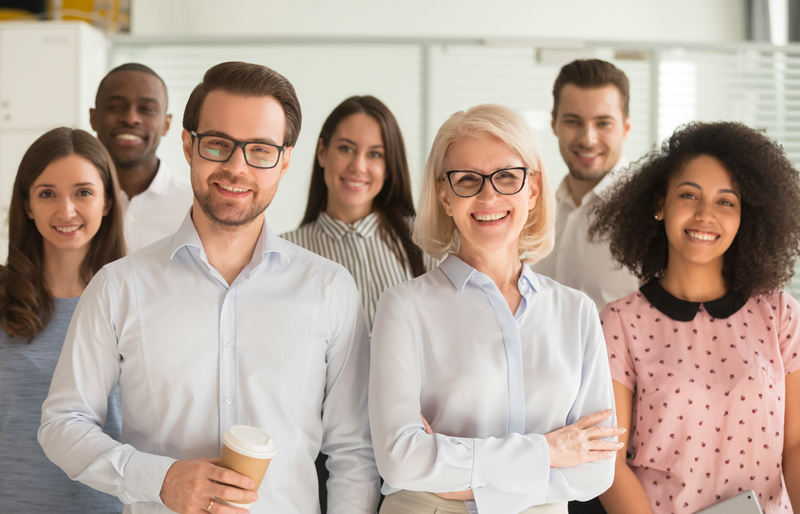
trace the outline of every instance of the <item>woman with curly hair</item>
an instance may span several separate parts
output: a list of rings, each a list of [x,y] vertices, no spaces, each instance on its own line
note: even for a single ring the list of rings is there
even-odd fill
[[[121,512],[123,506],[118,499],[72,480],[47,459],[37,441],[42,410],[73,312],[86,285],[102,266],[125,255],[125,246],[118,184],[110,155],[99,141],[85,131],[68,128],[56,128],[44,134],[33,143],[22,158],[13,187],[9,212],[9,251],[6,266],[0,265],[0,463],[0,512],[23,512],[34,506],[40,511],[66,513]],[[120,439],[121,417],[118,391],[114,390],[104,411],[98,415],[105,421],[104,432]]]
[[[792,505],[800,506],[800,372],[800,304],[779,288],[790,280],[800,247],[800,177],[779,146],[762,134],[739,123],[694,123],[681,128],[636,166],[638,170],[612,191],[604,204],[597,209],[589,237],[608,238],[613,256],[644,282],[640,290],[607,305],[601,314],[612,373],[618,425],[630,429],[619,441],[628,443],[627,454],[618,451],[614,485],[600,498],[608,513],[695,513],[752,488],[765,513],[792,512]]]

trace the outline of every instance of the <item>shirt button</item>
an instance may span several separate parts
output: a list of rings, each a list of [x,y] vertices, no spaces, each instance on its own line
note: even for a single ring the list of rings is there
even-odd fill
[[[232,347],[230,343],[229,343],[225,345],[225,350],[230,351]]]
[[[230,405],[231,403],[232,405],[233,399],[231,397],[227,397],[226,399],[226,403]]]

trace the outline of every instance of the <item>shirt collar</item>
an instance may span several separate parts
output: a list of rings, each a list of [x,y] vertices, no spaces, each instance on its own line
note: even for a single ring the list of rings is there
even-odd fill
[[[621,178],[625,176],[629,167],[628,161],[623,156],[619,161],[616,166],[604,176],[598,184],[592,189],[592,193],[601,198],[605,192],[616,184]]]
[[[616,184],[621,178],[625,176],[629,167],[628,161],[623,157],[618,162],[595,186],[587,195],[590,193],[600,198],[605,192]],[[574,201],[568,184],[567,177],[565,176],[556,192],[556,196],[559,202],[567,201],[574,205]],[[582,201],[582,205],[586,202]]]
[[[161,195],[166,195],[169,191],[169,187],[171,176],[170,171],[163,160],[159,160],[159,165],[155,176],[146,191]]]
[[[449,254],[439,266],[442,271],[455,288],[460,292],[463,292],[469,280],[484,275],[464,262],[454,254]],[[539,279],[527,264],[523,262],[521,276],[518,284],[522,295],[527,298],[532,293],[538,291],[540,286]]]
[[[276,235],[269,226],[265,220],[250,263],[249,265],[252,271],[265,261],[267,254],[274,253],[280,256],[282,262],[290,263],[289,251],[287,246],[289,243]],[[203,259],[207,260],[200,238],[193,223],[191,207],[180,227],[173,237],[170,253],[170,259],[172,260],[177,252],[184,247],[191,248],[195,248],[200,251]]]
[[[693,321],[702,304],[711,317],[719,319],[725,319],[736,313],[747,303],[747,299],[735,292],[729,292],[719,299],[707,302],[691,302],[677,298],[663,288],[657,279],[653,279],[641,287],[640,290],[647,300],[658,310],[673,320],[683,322]]]
[[[317,226],[329,237],[336,240],[341,240],[345,235],[354,233],[364,238],[369,238],[375,235],[378,225],[378,216],[377,212],[372,212],[365,217],[351,224],[333,218],[323,211],[318,215],[317,222]]]

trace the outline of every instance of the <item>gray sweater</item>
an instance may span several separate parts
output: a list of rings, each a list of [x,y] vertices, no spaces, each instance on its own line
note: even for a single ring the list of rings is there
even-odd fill
[[[37,441],[37,432],[40,425],[42,405],[48,393],[50,384],[78,298],[55,299],[55,312],[48,326],[28,344],[27,339],[11,338],[0,329],[0,512],[55,512],[67,514],[76,513],[121,513],[123,505],[117,498],[94,490],[87,486],[73,481],[60,469],[49,461]],[[109,400],[108,413],[104,431],[115,439],[120,440],[121,424],[119,393],[115,388]]]

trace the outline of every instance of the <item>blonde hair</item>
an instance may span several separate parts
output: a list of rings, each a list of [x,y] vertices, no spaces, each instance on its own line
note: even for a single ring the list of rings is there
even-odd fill
[[[424,172],[418,212],[412,235],[414,242],[423,250],[435,258],[442,258],[448,253],[457,253],[460,247],[460,238],[457,227],[442,205],[440,200],[437,186],[445,177],[444,165],[448,150],[453,143],[462,139],[489,136],[496,138],[521,158],[531,174],[530,180],[540,180],[539,198],[530,213],[520,235],[519,252],[521,259],[530,264],[543,259],[551,252],[554,245],[554,232],[556,213],[556,201],[542,157],[530,128],[522,116],[514,110],[500,105],[484,104],[453,114],[440,128],[434,141]]]

